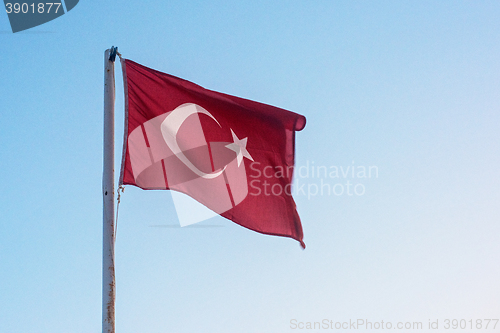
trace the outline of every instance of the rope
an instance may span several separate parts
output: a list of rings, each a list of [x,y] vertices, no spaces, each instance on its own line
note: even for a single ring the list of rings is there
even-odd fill
[[[119,185],[118,189],[117,190],[117,205],[115,223],[115,227],[114,238],[116,242],[117,229],[118,221],[118,216],[119,210],[120,200],[121,193],[122,193],[124,192],[125,188],[123,185]],[[117,56],[122,60],[121,53],[118,52],[117,49],[115,51]],[[120,194],[120,190],[121,192]]]
[[[119,185],[118,189],[117,190],[117,207],[116,212],[115,225],[114,240],[116,241],[117,230],[118,220],[118,216],[119,210],[120,200],[121,193],[122,193],[124,192],[125,188],[123,185]],[[121,192],[120,194],[120,190]]]

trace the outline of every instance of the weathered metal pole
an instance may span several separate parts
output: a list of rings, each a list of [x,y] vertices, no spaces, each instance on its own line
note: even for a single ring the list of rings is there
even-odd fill
[[[114,231],[114,132],[114,109],[115,91],[114,68],[114,56],[110,58],[113,53],[116,54],[116,49],[111,48],[105,51],[104,76],[104,120],[103,151],[103,253],[102,298],[102,333],[115,333],[115,279],[114,256],[114,242],[115,238]]]

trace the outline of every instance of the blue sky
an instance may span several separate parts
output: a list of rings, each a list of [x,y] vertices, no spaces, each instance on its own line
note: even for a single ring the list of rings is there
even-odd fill
[[[500,4],[496,1],[251,1],[132,2],[120,1],[82,1],[68,14],[41,26],[12,35],[6,14],[0,14],[0,189],[0,332],[100,332],[101,306],[103,67],[104,50],[116,44],[123,56],[152,68],[198,83],[207,88],[281,107],[307,116],[307,125],[296,137],[296,166],[377,166],[379,177],[299,178],[295,181],[310,188],[322,184],[363,184],[364,195],[298,194],[295,198],[302,221],[307,249],[303,251],[295,240],[254,233],[218,216],[191,228],[179,228],[170,193],[127,187],[121,201],[116,248],[117,298],[116,318],[117,332],[296,332],[291,322],[367,320],[373,322],[423,322],[440,320],[438,332],[445,332],[445,320],[498,318],[500,290],[500,205],[500,136]],[[123,88],[119,63],[116,67],[116,170],[119,170],[123,128]]]

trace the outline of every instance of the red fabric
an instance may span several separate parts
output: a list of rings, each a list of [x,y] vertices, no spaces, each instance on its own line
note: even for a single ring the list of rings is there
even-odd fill
[[[226,218],[244,227],[265,234],[289,237],[297,240],[305,248],[301,223],[291,192],[291,186],[294,162],[294,148],[295,132],[303,129],[306,121],[304,116],[272,106],[209,90],[188,81],[148,68],[129,60],[123,60],[126,79],[126,134],[120,184],[134,185],[144,189],[168,189],[184,192]]]

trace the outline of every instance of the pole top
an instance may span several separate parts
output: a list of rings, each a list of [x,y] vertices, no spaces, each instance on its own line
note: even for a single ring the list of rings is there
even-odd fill
[[[109,61],[115,62],[118,47],[116,47],[112,46],[110,50],[110,54]]]

